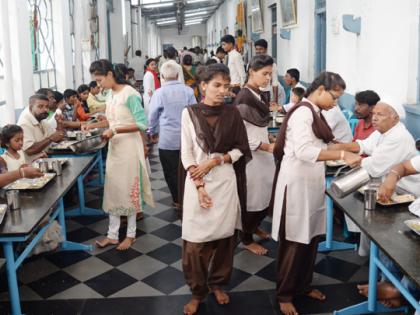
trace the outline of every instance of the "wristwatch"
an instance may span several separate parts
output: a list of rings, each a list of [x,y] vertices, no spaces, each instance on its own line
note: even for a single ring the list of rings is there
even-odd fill
[[[114,128],[111,128],[111,130],[113,133],[113,135],[116,135],[117,133],[116,127],[112,127]]]

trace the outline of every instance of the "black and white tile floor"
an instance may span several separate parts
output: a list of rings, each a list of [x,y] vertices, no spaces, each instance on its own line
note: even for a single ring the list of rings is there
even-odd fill
[[[185,283],[181,266],[181,224],[176,213],[171,207],[171,198],[165,182],[158,156],[154,153],[150,159],[152,171],[152,184],[156,205],[155,210],[146,206],[144,220],[138,222],[137,241],[127,252],[120,252],[112,248],[96,249],[92,252],[59,252],[29,259],[19,270],[20,293],[24,313],[29,315],[36,314],[56,314],[60,315],[81,314],[115,315],[120,314],[168,315],[181,314],[183,306],[191,296],[189,290]],[[236,250],[233,275],[228,289],[231,296],[231,303],[227,306],[220,307],[211,296],[201,306],[198,315],[222,314],[263,315],[280,314],[275,299],[274,289],[276,242],[268,241],[263,244],[270,250],[267,256],[255,256],[239,246]],[[317,302],[304,298],[298,298],[296,302],[300,314],[330,314],[336,310],[364,300],[357,292],[355,284],[367,282],[368,273],[367,259],[361,258],[353,251],[318,254],[313,284],[328,296],[326,302]],[[108,221],[106,217],[82,217],[67,220],[69,240],[91,244],[106,233]],[[0,297],[3,302],[0,305],[0,314],[9,314],[6,274],[1,273]],[[92,189],[87,194],[88,206],[100,208],[102,200],[102,189]],[[264,221],[264,226],[270,232],[270,221]]]

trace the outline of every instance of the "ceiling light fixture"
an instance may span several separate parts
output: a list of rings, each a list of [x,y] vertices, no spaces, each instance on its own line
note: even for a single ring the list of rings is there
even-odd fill
[[[186,12],[185,17],[191,17],[201,15],[205,15],[209,13],[208,11],[203,11],[199,12],[191,13],[187,13]]]
[[[172,2],[168,3],[159,3],[143,5],[142,7],[146,9],[150,9],[157,8],[173,6],[174,3]]]
[[[209,0],[188,0],[187,3],[187,4],[191,4],[196,3],[205,2]]]

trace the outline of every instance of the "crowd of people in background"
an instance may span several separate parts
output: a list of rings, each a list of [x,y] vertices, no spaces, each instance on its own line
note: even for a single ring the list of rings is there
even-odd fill
[[[109,141],[106,168],[103,209],[110,216],[107,236],[95,243],[99,247],[114,246],[119,250],[127,250],[136,241],[136,223],[145,204],[154,205],[149,176],[148,156],[149,146],[157,144],[164,175],[172,197],[173,207],[181,212],[183,245],[182,264],[186,281],[192,292],[192,298],[184,307],[184,314],[195,315],[202,300],[211,292],[220,305],[229,303],[229,296],[221,287],[229,282],[232,271],[236,232],[240,230],[239,238],[247,250],[257,255],[266,255],[267,249],[254,238],[267,239],[271,235],[259,226],[268,213],[273,213],[271,237],[280,241],[276,275],[278,304],[285,315],[298,315],[292,300],[296,295],[306,295],[313,299],[324,300],[326,295],[310,287],[319,238],[325,231],[325,176],[324,161],[341,160],[352,167],[362,165],[374,178],[388,174],[394,165],[401,165],[393,172],[402,176],[416,173],[420,169],[403,163],[417,156],[413,138],[400,121],[404,116],[404,109],[369,89],[356,94],[355,115],[360,119],[354,135],[336,102],[346,89],[345,81],[338,73],[322,72],[308,87],[301,84],[299,69],[289,68],[280,83],[277,63],[268,53],[268,42],[262,38],[254,43],[255,55],[247,64],[235,46],[235,39],[231,34],[221,37],[221,46],[210,52],[199,47],[178,49],[169,46],[160,57],[150,58],[138,50],[126,64],[113,64],[107,60],[94,61],[89,69],[94,81],[62,92],[41,88],[30,99],[17,124],[5,126],[1,134],[1,142],[5,151],[0,159],[0,186],[22,177],[30,178],[42,176],[38,169],[31,166],[31,162],[47,155],[47,147],[63,140],[66,130],[104,128],[103,139]],[[287,114],[276,139],[270,138],[267,129],[271,118],[270,111]],[[378,295],[385,305],[399,306],[401,295]],[[409,191],[418,186],[419,178],[411,176],[401,180]],[[389,198],[389,191],[393,189],[392,175],[388,175],[387,187],[382,188],[382,198]],[[123,218],[127,224],[126,238],[119,243],[118,231]],[[362,232],[360,254],[367,255],[367,241]],[[345,218],[351,231],[361,233],[349,219]],[[360,293],[366,295],[368,286],[359,286]],[[412,191],[419,197],[420,191]]]

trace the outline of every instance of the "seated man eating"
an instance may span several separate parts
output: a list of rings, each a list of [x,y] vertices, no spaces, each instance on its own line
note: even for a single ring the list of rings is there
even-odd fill
[[[362,160],[361,167],[365,169],[372,178],[379,178],[385,175],[391,168],[394,165],[410,159],[417,155],[417,151],[415,146],[415,142],[412,136],[406,128],[404,124],[399,121],[405,117],[405,110],[401,105],[394,103],[381,101],[376,104],[372,111],[372,124],[375,130],[370,136],[363,140],[357,140],[351,143],[330,145],[336,150],[344,150],[366,155],[367,157]],[[399,183],[400,187],[420,197],[420,192],[413,183],[420,179],[417,175],[402,179]],[[369,241],[362,232],[359,250],[359,255],[366,256],[369,251]],[[346,220],[350,231],[354,230],[355,224],[350,220]]]
[[[36,94],[29,98],[29,105],[22,113],[19,118],[18,123],[22,128],[24,132],[24,140],[23,149],[28,159],[26,160],[30,163],[40,157],[45,155],[44,150],[48,147],[51,142],[60,142],[64,137],[64,133],[61,131],[54,131],[47,122],[49,106],[49,100],[47,96]]]

